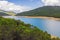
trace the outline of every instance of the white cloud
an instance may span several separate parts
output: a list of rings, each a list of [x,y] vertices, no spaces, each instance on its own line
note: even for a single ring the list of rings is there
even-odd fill
[[[30,7],[18,5],[16,5],[13,3],[6,1],[2,0],[4,1],[0,1],[0,10],[9,11],[20,12],[26,11],[30,9]]]
[[[42,2],[43,2],[45,6],[60,6],[60,0],[42,0]]]

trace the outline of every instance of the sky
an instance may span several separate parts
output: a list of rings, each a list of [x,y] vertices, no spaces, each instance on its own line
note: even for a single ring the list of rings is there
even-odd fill
[[[0,0],[0,10],[8,11],[12,11],[17,13],[25,11],[28,11],[39,7],[46,6],[60,6],[60,0]]]

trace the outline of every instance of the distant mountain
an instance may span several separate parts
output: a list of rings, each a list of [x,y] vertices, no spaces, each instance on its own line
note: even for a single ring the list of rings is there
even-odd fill
[[[0,12],[0,16],[9,16],[9,15],[3,12]]]
[[[5,13],[11,16],[15,16],[16,14],[14,12],[10,11],[6,12]]]
[[[14,16],[16,14],[14,12],[10,11],[6,11],[0,10],[0,16]]]
[[[60,6],[45,6],[43,7],[42,7],[32,10],[20,13],[19,13],[15,16],[42,16],[55,17],[59,17],[60,19]]]

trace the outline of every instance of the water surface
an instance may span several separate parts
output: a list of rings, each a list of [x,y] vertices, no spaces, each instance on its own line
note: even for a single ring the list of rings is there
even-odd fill
[[[9,18],[13,18],[17,20],[20,20],[28,24],[30,24],[36,26],[40,29],[44,31],[47,31],[49,34],[60,37],[60,21],[53,20],[40,18],[31,18],[19,17],[12,17],[12,16]]]

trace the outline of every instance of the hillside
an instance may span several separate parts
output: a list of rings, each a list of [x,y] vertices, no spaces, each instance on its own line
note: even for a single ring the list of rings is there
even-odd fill
[[[46,32],[43,31],[39,29],[35,26],[28,24],[25,23],[19,20],[18,20],[7,18],[0,17],[0,40],[60,40],[59,38],[55,38],[51,39],[51,35]]]
[[[11,16],[15,16],[16,14],[14,12],[10,11],[8,12],[4,12],[7,14]]]
[[[9,15],[3,12],[0,12],[0,16],[9,16]]]
[[[19,13],[15,16],[45,16],[52,17],[56,17],[60,18],[60,6],[45,6],[43,7],[42,7],[32,10],[20,13]]]
[[[15,16],[17,14],[11,11],[8,11],[0,10],[0,16]]]

